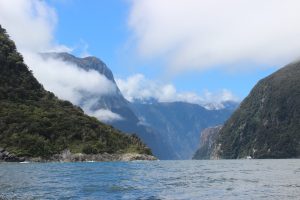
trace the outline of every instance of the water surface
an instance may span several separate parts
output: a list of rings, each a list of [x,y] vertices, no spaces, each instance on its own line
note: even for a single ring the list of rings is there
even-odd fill
[[[125,162],[71,163],[31,163],[27,164],[11,163],[0,163],[0,199],[109,199],[142,199],[153,200],[160,199],[164,200],[173,199],[288,199],[299,199],[300,195],[300,159],[289,159],[287,160],[231,160],[209,161],[155,161]]]

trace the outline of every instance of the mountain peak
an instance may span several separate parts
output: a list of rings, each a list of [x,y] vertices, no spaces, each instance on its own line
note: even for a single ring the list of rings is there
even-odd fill
[[[94,56],[90,56],[82,58],[80,58],[66,52],[50,52],[48,53],[41,53],[42,57],[45,59],[51,58],[60,59],[64,61],[69,62],[76,65],[81,68],[87,71],[92,70],[94,70],[105,76],[107,79],[115,83],[114,77],[112,72],[106,65],[102,60]]]

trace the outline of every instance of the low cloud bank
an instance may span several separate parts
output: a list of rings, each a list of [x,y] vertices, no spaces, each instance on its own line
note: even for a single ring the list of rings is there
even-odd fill
[[[192,92],[178,92],[173,84],[165,84],[158,81],[147,79],[144,75],[140,74],[136,74],[124,79],[117,79],[116,81],[119,88],[126,99],[132,102],[136,100],[146,101],[149,100],[154,99],[160,102],[172,102],[179,101],[197,104],[204,106],[211,109],[214,108],[222,108],[222,102],[231,101],[238,101],[237,97],[234,96],[232,92],[226,89],[223,89],[218,92],[214,93],[205,90],[202,95]]]

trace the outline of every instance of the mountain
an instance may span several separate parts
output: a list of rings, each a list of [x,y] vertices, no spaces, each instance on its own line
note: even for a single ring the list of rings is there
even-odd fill
[[[293,62],[267,77],[259,81],[235,112],[220,131],[219,136],[215,144],[214,153],[219,158],[233,159],[238,158],[242,158],[248,156],[255,158],[300,158],[300,62]]]
[[[127,131],[131,131],[126,129],[129,125],[131,127],[136,125],[138,123],[138,119],[135,115],[130,108],[129,103],[123,96],[116,84],[113,74],[103,61],[95,57],[91,56],[83,58],[79,58],[72,55],[68,53],[44,53],[40,55],[45,59],[50,59],[48,58],[58,59],[62,60],[68,63],[74,64],[78,67],[87,71],[94,70],[100,74],[106,77],[116,88],[116,92],[110,93],[111,94],[100,95],[94,96],[94,94],[89,94],[85,92],[83,95],[84,97],[78,105],[82,107],[92,98],[97,100],[93,103],[90,109],[93,110],[106,109],[118,114],[122,117],[122,120],[114,120],[113,125],[122,130]]]
[[[91,94],[83,93],[84,98],[78,105],[83,107],[92,98],[97,99],[90,108],[95,112],[101,109],[106,109],[121,116],[123,120],[115,120],[106,122],[125,132],[135,133],[151,148],[154,155],[161,159],[191,159],[198,146],[198,141],[194,139],[199,137],[200,132],[205,128],[223,123],[230,115],[237,106],[237,102],[222,102],[222,109],[214,110],[209,110],[199,105],[181,102],[165,103],[161,103],[154,99],[144,100],[136,100],[132,102],[127,101],[123,96],[115,82],[113,74],[103,61],[95,57],[79,58],[67,53],[45,53],[41,55],[46,59],[52,58],[62,60],[66,62],[71,63],[87,71],[95,70],[100,74],[104,76],[111,81],[115,88],[117,88],[117,92],[107,95],[103,95],[95,97]]]
[[[115,82],[113,74],[103,61],[97,58],[92,56],[83,58],[79,58],[72,55],[68,53],[45,53],[41,54],[44,59],[49,59],[49,58],[62,60],[65,62],[73,64],[82,69],[87,71],[94,70],[100,74],[106,77],[113,84],[116,89],[116,92],[110,94],[100,95],[95,96],[94,94],[83,93],[82,96],[85,96],[77,106],[85,107],[84,105],[88,104],[91,98],[96,99],[93,103],[89,109],[95,112],[102,109],[108,110],[121,116],[122,120],[116,120],[105,122],[125,132],[134,133],[138,135],[152,150],[153,154],[160,159],[170,159],[175,158],[174,152],[172,152],[170,146],[166,143],[162,137],[161,138],[162,133],[158,131],[154,131],[152,127],[141,124],[138,118],[131,108],[131,103],[126,100],[123,96]]]
[[[200,140],[200,144],[198,149],[195,154],[194,153],[193,159],[199,160],[206,159],[210,159],[212,154],[213,149],[216,139],[217,138],[222,127],[222,125],[218,125],[220,126],[211,127],[204,129],[201,134]]]
[[[150,103],[140,102],[134,102],[130,105],[139,118],[140,122],[141,123],[151,127],[156,131],[161,133],[160,137],[170,146],[175,155],[174,159],[191,159],[197,148],[199,143],[195,138],[199,138],[201,131],[205,128],[222,124],[229,118],[238,104],[232,102],[228,102],[224,104],[229,106],[222,109],[216,110],[209,110],[197,104],[194,104],[182,102],[173,102],[163,103],[152,100]]]
[[[7,150],[5,154],[11,153],[17,156],[48,158],[67,149],[74,153],[94,154],[109,153],[122,153],[132,152],[144,154],[151,154],[150,149],[145,146],[136,135],[126,135],[110,126],[99,122],[96,118],[85,115],[79,107],[73,105],[69,102],[60,100],[52,93],[45,90],[41,84],[37,81],[24,63],[22,57],[17,51],[14,42],[10,40],[4,29],[0,25],[0,146]]]

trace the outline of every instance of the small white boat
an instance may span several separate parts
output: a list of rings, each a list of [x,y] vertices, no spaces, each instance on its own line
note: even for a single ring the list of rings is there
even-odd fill
[[[252,159],[252,157],[251,156],[247,156],[246,159]]]
[[[22,161],[24,162],[20,162],[18,163],[24,164],[31,163],[28,161]]]

